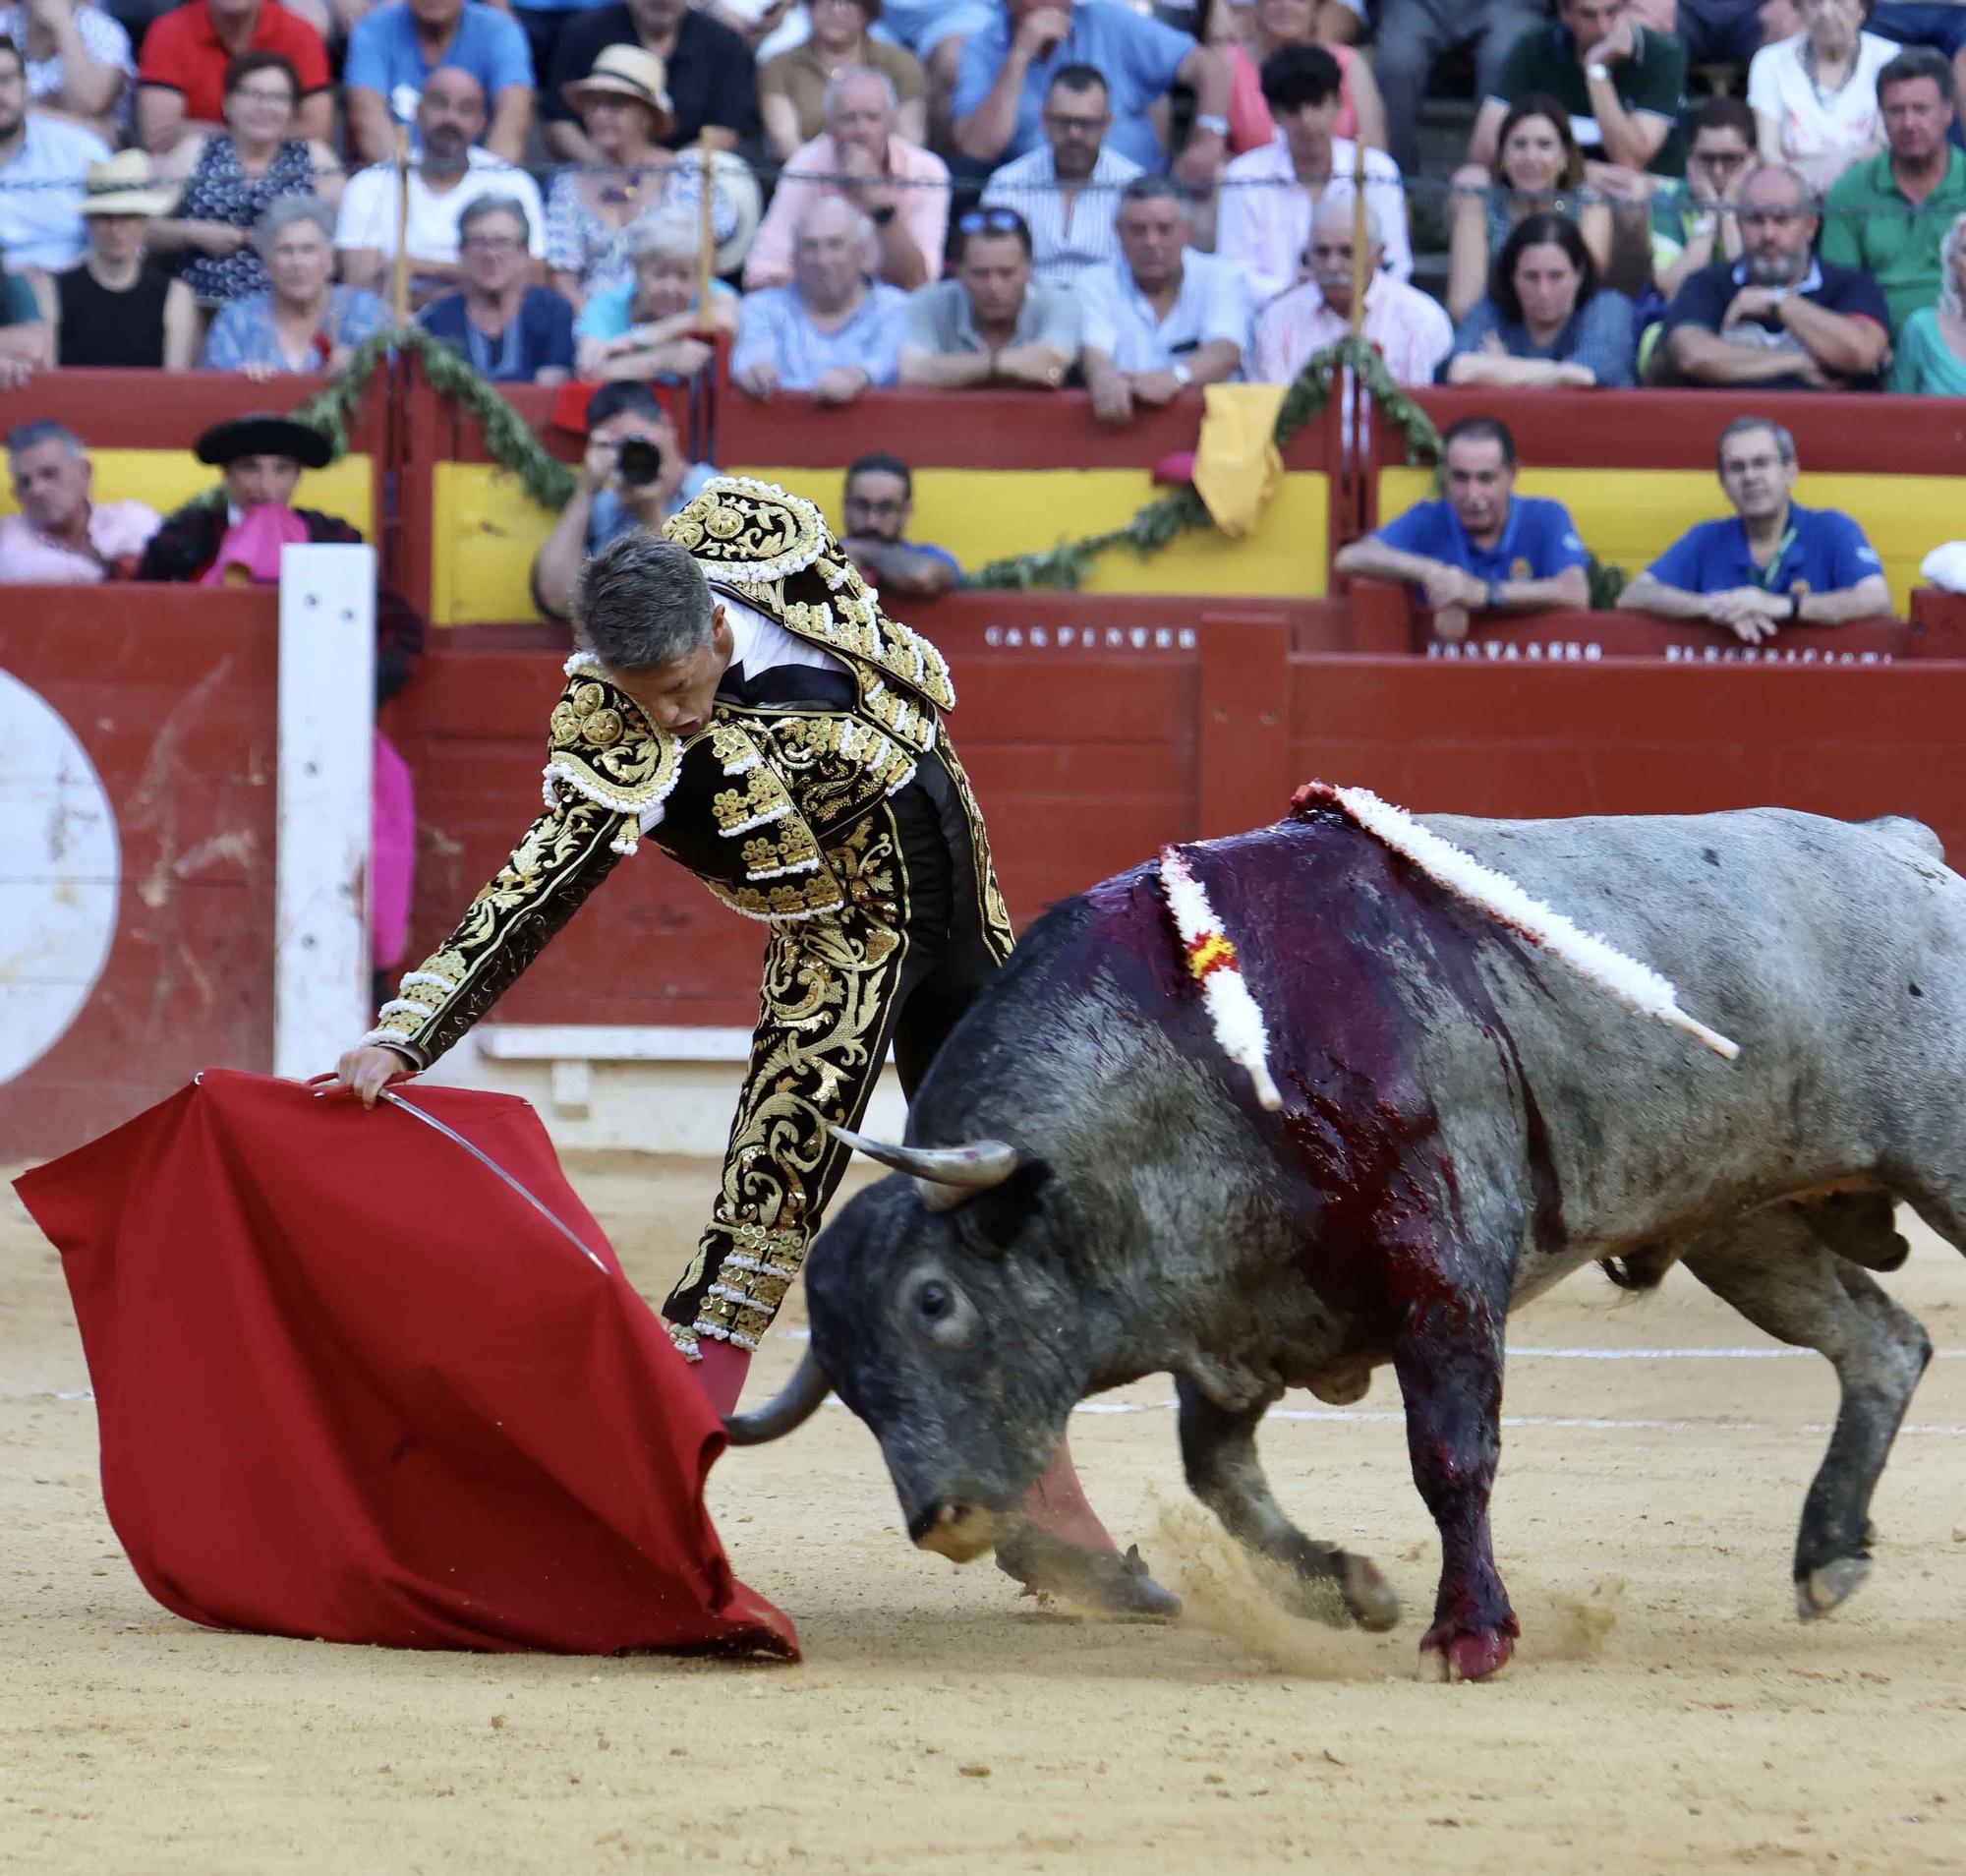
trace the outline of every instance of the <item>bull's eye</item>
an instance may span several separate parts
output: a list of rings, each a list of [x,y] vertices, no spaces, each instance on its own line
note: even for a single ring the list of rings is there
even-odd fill
[[[955,1301],[948,1285],[932,1279],[922,1284],[917,1293],[917,1307],[923,1321],[933,1324],[946,1319],[954,1311]]]
[[[951,1350],[966,1347],[973,1335],[978,1318],[974,1305],[957,1285],[935,1275],[923,1275],[906,1293],[906,1304],[915,1332],[935,1347]]]

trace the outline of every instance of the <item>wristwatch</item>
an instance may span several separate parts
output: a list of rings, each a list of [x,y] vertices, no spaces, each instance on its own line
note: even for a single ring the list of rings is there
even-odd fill
[[[1192,373],[1185,363],[1177,361],[1170,368],[1170,374],[1179,385],[1185,388],[1192,384]]]
[[[1586,65],[1586,75],[1589,80],[1609,83],[1611,78],[1611,72],[1608,65],[1600,61],[1593,61]]]
[[[869,211],[869,217],[876,226],[885,227],[894,220],[897,212],[896,205],[893,204],[886,204]]]
[[[1223,116],[1211,113],[1199,113],[1192,119],[1193,127],[1196,131],[1210,133],[1226,141],[1229,135],[1230,127],[1228,120]]]
[[[1484,607],[1489,610],[1498,609],[1502,604],[1502,582],[1490,580],[1485,585]]]
[[[1787,619],[1789,623],[1800,622],[1802,618],[1802,610],[1805,596],[1800,590],[1792,592]]]

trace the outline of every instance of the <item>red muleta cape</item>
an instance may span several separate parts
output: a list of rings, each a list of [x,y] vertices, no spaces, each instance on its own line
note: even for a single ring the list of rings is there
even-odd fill
[[[16,1182],[24,1202],[62,1255],[96,1397],[106,1511],[143,1583],[170,1611],[210,1626],[400,1647],[584,1652],[713,1647],[797,1659],[792,1623],[734,1578],[702,1500],[704,1481],[724,1440],[717,1417],[562,1173],[536,1114],[516,1097],[412,1085],[405,1097],[480,1147],[595,1254],[603,1269],[495,1173],[409,1114],[254,1075],[209,1070],[195,1084],[115,1131]]]

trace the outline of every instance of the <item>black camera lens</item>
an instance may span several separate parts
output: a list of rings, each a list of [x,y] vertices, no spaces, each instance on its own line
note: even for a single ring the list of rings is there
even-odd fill
[[[657,444],[645,439],[631,438],[620,442],[617,454],[617,468],[622,483],[632,486],[645,486],[654,482],[661,473],[663,465],[662,453]]]

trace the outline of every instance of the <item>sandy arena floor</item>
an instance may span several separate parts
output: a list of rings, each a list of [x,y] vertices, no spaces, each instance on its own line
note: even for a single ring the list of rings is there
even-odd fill
[[[1438,1553],[1408,1473],[1391,1379],[1349,1414],[1295,1395],[1264,1440],[1278,1493],[1311,1530],[1374,1554],[1407,1598],[1410,1618],[1389,1638],[1333,1634],[1264,1611],[1182,1488],[1164,1380],[1079,1415],[1072,1437],[1095,1502],[1191,1605],[1176,1628],[1090,1624],[1035,1610],[986,1564],[960,1571],[907,1548],[872,1439],[837,1407],[787,1444],[724,1459],[712,1502],[739,1571],[796,1617],[809,1655],[803,1667],[401,1654],[204,1632],[165,1613],[141,1592],[102,1515],[87,1379],[56,1260],[6,1191],[0,1226],[0,1871],[374,1872],[739,1868],[805,1871],[1373,1871],[1966,1870],[1966,1267],[1929,1233],[1892,1285],[1939,1344],[1875,1505],[1881,1540],[1873,1580],[1840,1615],[1805,1630],[1793,1620],[1788,1553],[1834,1392],[1817,1357],[1753,1358],[1770,1345],[1682,1274],[1636,1303],[1584,1276],[1516,1319],[1496,1531],[1525,1635],[1515,1666],[1494,1685],[1442,1689],[1409,1677]],[[709,1195],[707,1165],[576,1168],[577,1181],[646,1289],[665,1287]],[[781,1378],[798,1345],[781,1335],[758,1384]]]

